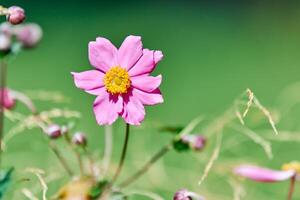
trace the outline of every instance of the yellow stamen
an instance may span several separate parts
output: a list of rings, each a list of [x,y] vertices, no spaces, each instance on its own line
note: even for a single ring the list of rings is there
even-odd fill
[[[122,94],[127,93],[128,90],[131,84],[130,77],[126,69],[119,67],[121,66],[116,66],[114,67],[113,67],[107,72],[106,73],[103,80],[107,91],[112,94]]]
[[[293,162],[287,163],[282,166],[282,170],[293,170],[300,174],[300,162],[294,161]]]

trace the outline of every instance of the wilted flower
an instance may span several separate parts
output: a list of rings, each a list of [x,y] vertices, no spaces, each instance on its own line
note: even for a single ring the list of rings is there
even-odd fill
[[[33,23],[26,23],[28,24],[21,25],[17,27],[16,26],[15,32],[17,39],[22,43],[23,47],[30,48],[36,46],[41,39],[43,34],[42,31],[41,27],[37,24]]]
[[[61,128],[60,126],[56,124],[51,124],[53,125],[49,125],[44,131],[50,138],[54,139],[58,138],[62,135]]]
[[[204,200],[204,198],[197,194],[193,192],[189,191],[186,189],[181,189],[179,190],[178,190],[175,194],[173,198],[173,200]]]
[[[10,23],[15,25],[18,24],[22,23],[25,19],[25,13],[24,9],[20,8],[22,7],[14,6],[12,6],[8,8],[8,12],[7,19]]]
[[[182,141],[186,143],[193,149],[197,151],[199,151],[203,149],[206,143],[206,138],[201,135],[196,135],[186,134],[188,135],[183,135],[181,138]]]
[[[84,146],[87,144],[87,140],[85,134],[81,132],[76,132],[78,133],[75,133],[72,139],[73,143],[77,145]]]
[[[16,102],[15,100],[10,93],[10,92],[7,88],[3,88],[1,89],[0,87],[0,105],[7,109],[11,109],[15,106]],[[3,99],[3,103],[2,101]]]
[[[82,179],[77,179],[73,180],[67,184],[62,188],[60,190],[57,196],[57,199],[64,200],[91,200],[90,195],[89,193],[91,189],[95,184],[94,180],[86,178],[80,178]]]
[[[140,125],[144,118],[145,114],[144,105],[153,105],[164,102],[159,88],[162,79],[161,75],[154,77],[149,75],[155,68],[158,62],[162,59],[163,55],[161,51],[156,51],[143,49],[141,37],[137,36],[128,36],[124,41],[118,50],[108,39],[100,37],[89,43],[89,59],[91,64],[96,69],[79,73],[73,73],[75,84],[78,88],[85,90],[86,92],[97,96],[94,105],[94,111],[98,125],[112,124],[120,115],[128,124],[135,125]]]
[[[295,161],[290,163],[282,165],[282,170],[274,170],[251,165],[243,165],[239,166],[234,169],[234,173],[238,175],[255,181],[262,182],[276,182],[283,181],[300,176],[300,162]]]
[[[0,51],[9,51],[11,47],[11,37],[8,35],[0,33]]]
[[[193,150],[198,151],[202,150],[205,146],[206,142],[206,138],[205,137],[201,135],[191,134],[183,134],[185,135],[180,135],[173,140],[173,148],[179,152],[187,151],[192,149]]]

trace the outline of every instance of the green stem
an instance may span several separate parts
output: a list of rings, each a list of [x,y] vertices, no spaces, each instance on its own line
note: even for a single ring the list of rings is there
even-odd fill
[[[50,142],[49,145],[51,149],[54,153],[60,162],[61,164],[68,174],[68,175],[72,177],[73,176],[73,172],[72,171],[67,163],[67,162],[62,156],[58,150],[53,142]]]
[[[148,162],[143,165],[143,167],[131,176],[128,178],[124,180],[126,181],[121,182],[120,187],[126,187],[135,181],[149,170],[149,168],[161,158],[168,152],[172,149],[172,146],[168,144],[168,145],[165,146],[154,155]]]
[[[292,200],[292,198],[294,191],[295,186],[296,176],[295,176],[291,178],[289,190],[287,200]]]
[[[65,137],[66,141],[74,153],[78,162],[81,176],[85,175],[84,174],[84,170],[83,163],[80,153],[75,149],[73,145],[70,137],[68,131],[66,134],[65,132]]]
[[[126,155],[127,151],[128,143],[129,140],[130,126],[131,125],[127,124],[126,125],[125,139],[124,143],[121,156],[118,166],[118,167],[112,179],[111,184],[112,185],[118,178],[122,170]]]
[[[0,62],[0,99],[1,97],[0,102],[0,165],[1,163],[2,145],[3,140],[2,142],[4,127],[4,90],[6,86],[7,66],[4,60],[2,59]]]
[[[104,188],[102,193],[99,199],[100,200],[106,200],[108,197],[110,191],[114,183],[115,183],[119,176],[122,170],[126,155],[127,151],[128,143],[129,140],[130,126],[129,124],[126,124],[125,140],[123,146],[121,157],[119,162],[118,167],[110,183],[109,182],[105,188]]]

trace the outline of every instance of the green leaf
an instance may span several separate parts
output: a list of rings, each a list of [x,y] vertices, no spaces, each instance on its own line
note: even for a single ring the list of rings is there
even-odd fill
[[[0,173],[0,198],[1,200],[4,195],[11,181],[11,176],[14,169],[12,168],[7,169],[9,170],[1,170]]]
[[[89,194],[90,198],[93,199],[97,199],[102,193],[105,187],[109,182],[106,180],[104,180],[97,183],[97,184],[90,189]]]

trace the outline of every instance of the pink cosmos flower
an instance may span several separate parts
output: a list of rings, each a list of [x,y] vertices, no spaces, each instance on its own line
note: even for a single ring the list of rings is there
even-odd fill
[[[295,178],[299,179],[300,169],[300,163],[298,162],[293,162],[283,165],[282,170],[274,170],[266,168],[250,165],[243,165],[239,166],[234,169],[234,173],[240,176],[259,182],[276,182],[288,180],[294,178]]]
[[[155,77],[150,75],[158,63],[163,57],[162,51],[143,49],[142,41],[140,36],[128,36],[118,50],[108,39],[100,37],[89,43],[89,58],[90,64],[96,69],[77,73],[72,73],[74,78],[75,84],[78,88],[85,90],[86,92],[97,96],[93,107],[96,119],[99,125],[111,125],[120,116],[124,119],[126,123],[133,125],[140,125],[144,118],[145,114],[144,105],[154,105],[163,102],[163,98],[159,89],[162,79],[161,75]]]

